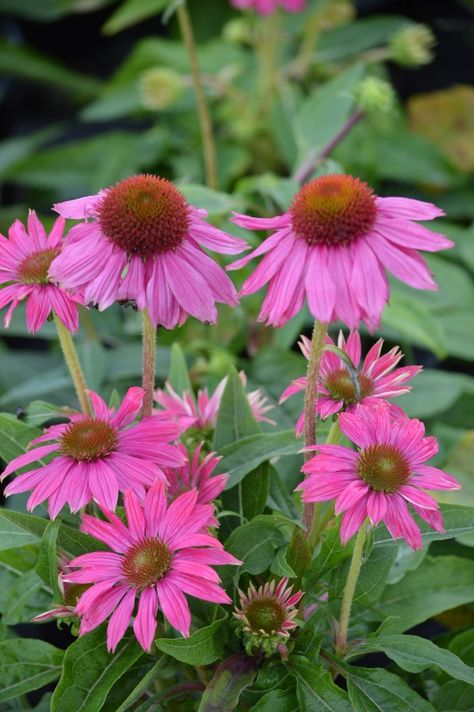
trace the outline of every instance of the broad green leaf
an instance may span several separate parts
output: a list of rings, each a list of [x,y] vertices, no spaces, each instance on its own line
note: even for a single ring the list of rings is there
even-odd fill
[[[387,586],[376,609],[380,617],[399,616],[398,631],[402,632],[444,611],[466,603],[474,601],[474,561],[454,556],[442,556],[434,558],[428,556],[416,570],[408,572],[404,578],[396,584]]]
[[[426,700],[419,695],[402,679],[382,669],[375,668],[371,669],[351,667],[347,683],[349,696],[355,712],[434,712],[434,707]]]
[[[62,419],[67,419],[71,414],[71,409],[66,407],[62,408],[56,405],[44,401],[36,400],[33,401],[27,406],[26,411],[25,423],[30,427],[38,427],[51,420]]]
[[[107,652],[106,643],[106,626],[104,625],[77,639],[67,650],[64,657],[62,675],[52,697],[51,712],[98,712],[102,707],[111,688],[128,669],[144,654],[142,649],[133,635],[127,635],[119,645],[116,651],[113,655]]]
[[[181,396],[186,390],[191,396],[193,393],[185,357],[183,352],[179,344],[176,342],[172,344],[170,355],[170,367],[168,376],[168,380],[174,390]]]
[[[23,422],[8,414],[0,414],[0,458],[7,463],[16,457],[24,453],[32,440],[40,435],[41,431],[29,427]]]
[[[310,566],[305,573],[303,580],[303,584],[304,590],[309,590],[320,579],[333,569],[342,565],[345,560],[351,557],[353,546],[353,540],[350,540],[345,546],[341,542],[338,526],[333,525],[324,530],[321,535],[321,542]]]
[[[335,685],[329,673],[321,667],[308,662],[303,658],[294,655],[288,667],[297,682],[297,696],[302,712],[352,712],[352,708],[346,693],[340,688]]]
[[[3,175],[10,167],[19,161],[35,152],[40,146],[56,137],[61,132],[58,127],[53,126],[25,136],[13,138],[0,142],[0,175]]]
[[[0,508],[0,551],[23,547],[29,544],[39,543],[40,536],[17,524],[4,515],[7,510]]]
[[[58,678],[61,672],[61,663],[63,656],[63,651],[41,640],[17,638],[0,641],[0,703],[40,688]]]
[[[367,559],[363,564],[357,583],[353,601],[365,605],[374,604],[381,596],[391,569],[396,559],[398,547],[398,543],[392,542],[383,546],[373,547]],[[333,575],[330,588],[330,599],[338,599],[342,596],[350,565],[350,561],[346,559],[336,570]]]
[[[156,638],[155,643],[159,650],[184,663],[191,665],[208,665],[216,661],[222,656],[223,648],[225,641],[225,633],[223,626],[227,616],[225,615],[209,625],[196,631],[188,638]]]
[[[465,360],[472,361],[474,358],[474,319],[472,306],[469,308],[459,308],[443,314],[438,314],[438,319],[447,336],[449,354]]]
[[[472,686],[462,682],[453,680],[441,686],[434,696],[433,704],[438,712],[474,712],[473,695],[473,690]]]
[[[47,610],[51,607],[51,592],[46,586],[42,580],[34,570],[30,570],[17,577],[15,582],[8,592],[8,596],[5,602],[5,609],[2,618],[3,622],[7,625],[16,625],[20,623],[27,623],[35,616]]]
[[[428,542],[459,537],[474,532],[474,507],[449,504],[441,504],[440,509],[442,514],[445,531],[441,533],[431,529],[428,525],[423,522],[419,522],[423,541],[425,547]],[[384,526],[379,526],[374,533],[374,547],[383,546],[393,540]]]
[[[474,507],[474,477],[473,472],[474,450],[474,430],[468,430],[457,441],[451,450],[447,458],[443,463],[443,469],[455,476],[462,486],[461,490],[453,491],[440,492],[438,497],[439,501],[451,503],[467,504]]]
[[[242,691],[252,684],[257,672],[258,666],[257,659],[240,653],[232,656],[220,664],[202,696],[198,712],[229,712],[237,706]]]
[[[45,529],[41,543],[38,560],[36,567],[36,572],[41,579],[52,589],[54,600],[61,601],[61,594],[58,583],[58,566],[57,543],[58,536],[61,524],[60,520],[57,519],[48,523]]]
[[[227,445],[233,444],[247,437],[259,433],[260,429],[252,413],[245,390],[240,377],[234,366],[230,368],[227,381],[222,397],[217,417],[213,442],[213,448],[219,452]]]
[[[417,301],[414,295],[409,296],[399,293],[394,288],[389,305],[386,306],[382,314],[383,335],[388,335],[392,340],[410,342],[428,349],[441,359],[448,355],[448,340],[445,332],[437,317],[423,304]]]
[[[33,398],[45,396],[57,392],[61,390],[70,388],[71,384],[70,376],[66,374],[63,368],[55,368],[25,379],[20,383],[11,387],[4,393],[0,399],[0,406],[15,405],[28,402]]]
[[[358,653],[363,654],[379,651],[383,652],[401,668],[412,673],[418,673],[433,665],[440,668],[451,677],[474,685],[474,668],[467,665],[455,654],[449,650],[439,647],[429,640],[417,636],[392,634],[370,639],[359,647],[351,651],[351,655]]]
[[[236,557],[244,562],[240,570],[253,574],[263,573],[270,565],[273,559],[276,549],[282,546],[286,543],[284,537],[278,528],[255,520],[239,527],[232,532],[226,543],[226,549]]]
[[[171,0],[124,0],[103,27],[104,34],[113,35],[130,26],[140,22],[161,12]]]
[[[207,187],[196,184],[182,183],[178,187],[190,204],[199,208],[207,210],[211,218],[226,217],[230,214],[232,210],[238,211],[243,207],[242,202],[239,196],[213,190]]]
[[[287,560],[288,547],[286,546],[278,548],[275,554],[270,568],[271,572],[277,576],[283,577],[294,578],[296,577],[296,574],[292,567],[289,564]]]
[[[456,636],[449,644],[449,649],[466,663],[471,666],[474,666],[474,630],[472,629],[463,632]]]
[[[105,710],[112,709],[116,712],[128,712],[132,704],[138,700],[148,689],[153,687],[153,682],[157,679],[163,666],[167,661],[166,655],[164,655],[153,665],[150,664],[151,657],[144,661],[145,655],[123,675],[119,679],[108,695],[104,707]],[[127,695],[127,690],[130,685],[131,688]]]
[[[272,690],[265,694],[252,708],[252,712],[300,712],[299,702],[297,698],[296,691],[292,690]]]
[[[369,16],[329,29],[320,35],[314,57],[316,62],[330,62],[342,60],[374,47],[382,46],[386,44],[390,36],[410,22],[405,17],[393,15],[394,16]]]

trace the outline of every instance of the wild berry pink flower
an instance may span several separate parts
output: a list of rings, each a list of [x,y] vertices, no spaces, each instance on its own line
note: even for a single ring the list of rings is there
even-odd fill
[[[443,532],[443,522],[437,501],[423,490],[456,490],[461,486],[450,474],[424,463],[438,452],[438,442],[433,436],[426,437],[423,422],[405,417],[392,418],[388,404],[382,401],[377,406],[369,407],[359,405],[354,412],[339,414],[340,429],[357,446],[357,450],[338,445],[325,444],[314,446],[318,453],[301,468],[309,476],[295,489],[303,491],[303,502],[317,502],[335,499],[335,513],[343,513],[340,533],[342,542],[346,543],[362,525],[367,516],[374,527],[382,520],[393,538],[403,538],[414,549],[422,548],[422,539],[419,527],[414,520],[408,505],[436,531]]]
[[[307,0],[231,0],[233,6],[240,9],[246,9],[251,8],[261,15],[267,15],[273,13],[280,6],[290,12],[299,12],[303,10]]]
[[[146,489],[158,479],[166,480],[162,467],[181,466],[186,459],[177,446],[168,444],[180,435],[181,429],[177,424],[158,416],[145,417],[138,423],[132,424],[142,408],[144,392],[142,388],[133,387],[129,389],[118,411],[108,407],[101,397],[93,392],[89,392],[94,411],[94,416],[79,414],[71,415],[69,423],[51,426],[44,434],[32,441],[31,445],[43,444],[13,459],[2,474],[2,479],[12,473],[51,454],[56,455],[51,461],[16,477],[5,489],[5,494],[10,495],[32,490],[26,506],[30,510],[48,498],[48,511],[51,518],[55,518],[66,502],[75,513],[92,500],[113,511],[117,505],[118,493],[131,488],[142,499]]]
[[[348,370],[336,353],[325,351],[322,357],[316,411],[321,418],[327,418],[344,408],[350,412],[360,403],[367,406],[376,404],[382,399],[388,399],[408,392],[412,389],[406,383],[422,370],[422,366],[409,366],[395,368],[403,356],[397,345],[381,356],[384,339],[379,339],[371,348],[361,364],[361,342],[359,333],[355,330],[349,334],[347,342],[341,330],[338,337],[337,346],[349,356],[357,370],[360,389],[360,398],[357,398],[356,390]],[[293,395],[306,389],[307,380],[305,376],[294,380],[283,393],[280,399],[280,404]],[[311,340],[302,335],[300,347],[305,357],[309,359],[311,348]],[[297,421],[296,432],[300,436],[304,430],[304,411]],[[325,343],[334,345],[333,340],[328,336]]]
[[[26,319],[28,330],[34,333],[41,328],[51,313],[55,313],[67,329],[73,333],[78,327],[78,316],[77,303],[83,303],[78,294],[74,296],[57,286],[47,274],[51,263],[61,252],[64,243],[62,239],[65,222],[61,217],[57,219],[48,235],[34,211],[30,211],[27,228],[17,219],[9,229],[8,239],[0,234],[0,284],[7,284],[0,291],[0,309],[10,304],[4,319],[5,327],[9,326],[15,308],[24,300],[26,301]]]
[[[289,637],[290,633],[298,624],[295,620],[298,613],[297,605],[303,596],[303,592],[292,593],[292,586],[288,586],[288,578],[284,577],[276,584],[275,580],[261,585],[257,590],[251,581],[247,593],[239,590],[240,602],[240,608],[236,608],[233,615],[241,624],[246,650],[251,655],[254,649],[262,648],[266,654],[272,654],[282,642]]]
[[[207,388],[199,390],[196,401],[189,392],[184,392],[182,396],[178,395],[169,383],[166,383],[166,390],[160,389],[155,390],[155,400],[170,416],[174,416],[184,429],[192,427],[205,431],[214,428],[217,420],[217,416],[227,381],[227,375],[218,384],[213,394],[210,397]],[[260,422],[276,423],[264,415],[274,407],[268,403],[268,398],[258,389],[247,394],[249,404],[255,419]],[[239,375],[244,388],[248,382],[245,374],[242,370]]]
[[[186,459],[182,466],[173,468],[163,468],[168,482],[167,493],[168,499],[172,501],[179,495],[194,488],[197,493],[197,501],[201,504],[209,504],[222,493],[228,478],[228,474],[212,474],[221,459],[214,451],[202,457],[201,455],[203,443],[197,446],[192,455],[189,455],[183,444],[177,445]]]
[[[433,290],[438,289],[419,250],[434,252],[451,247],[453,243],[442,235],[433,232],[413,221],[430,220],[445,213],[432,204],[412,199],[375,196],[367,184],[349,175],[327,175],[315,179],[302,187],[295,196],[288,212],[272,218],[257,218],[236,214],[233,220],[239,226],[253,230],[274,230],[273,234],[251,253],[230,265],[227,269],[237,269],[246,265],[254,257],[266,255],[251,276],[244,283],[240,295],[252,294],[268,283],[268,289],[258,319],[276,327],[282,326],[300,310],[306,297],[310,312],[321,322],[342,321],[354,329],[362,319],[371,330],[378,325],[382,310],[389,297],[389,286],[385,270],[415,288]]]
[[[190,314],[203,322],[215,322],[217,317],[216,302],[235,306],[238,302],[236,291],[223,269],[202,250],[200,245],[220,253],[237,254],[247,247],[245,241],[230,236],[204,221],[207,211],[189,205],[179,190],[169,181],[154,175],[137,175],[124,180],[98,194],[56,204],[53,208],[65,218],[86,220],[71,229],[63,253],[52,262],[49,274],[63,286],[72,289],[84,289],[85,303],[94,303],[103,311],[116,300],[132,300],[140,310],[147,308],[153,323],[169,329],[183,323]]]
[[[145,650],[150,651],[157,626],[157,613],[159,608],[170,624],[184,636],[190,635],[191,615],[185,594],[215,603],[231,603],[230,599],[220,585],[220,578],[212,566],[242,563],[223,550],[222,543],[202,530],[212,512],[212,506],[197,504],[197,491],[183,493],[168,506],[164,484],[158,481],[147,491],[143,507],[133,491],[126,491],[124,500],[127,525],[113,512],[102,510],[109,522],[84,514],[81,530],[105,543],[113,551],[84,554],[71,561],[70,567],[77,570],[64,577],[68,582],[94,584],[80,597],[75,611],[81,618],[80,635],[94,629],[110,616],[107,633],[107,648],[113,653],[131,622],[137,596],[139,600],[132,628],[140,644]]]

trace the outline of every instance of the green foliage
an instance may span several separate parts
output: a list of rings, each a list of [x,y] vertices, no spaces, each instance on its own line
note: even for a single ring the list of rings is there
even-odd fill
[[[169,638],[156,638],[155,643],[159,650],[186,664],[193,665],[208,665],[219,659],[222,655],[224,649],[225,639],[225,633],[223,627],[227,616],[224,614],[209,625],[196,631],[187,639],[179,638],[175,639]]]
[[[13,638],[0,642],[0,702],[15,698],[26,693],[42,687],[58,678],[60,674],[63,651],[41,640]]]

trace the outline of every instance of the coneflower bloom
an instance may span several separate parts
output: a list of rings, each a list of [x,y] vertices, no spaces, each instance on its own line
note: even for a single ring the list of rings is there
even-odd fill
[[[161,611],[170,624],[184,636],[190,635],[191,615],[185,594],[215,603],[230,603],[230,599],[220,585],[220,578],[212,566],[242,563],[226,552],[216,538],[202,531],[212,511],[212,506],[197,504],[197,491],[183,493],[168,506],[164,484],[158,481],[147,491],[143,507],[133,491],[126,491],[124,500],[127,525],[114,513],[103,509],[108,522],[83,514],[81,530],[105,543],[113,551],[88,553],[70,561],[70,569],[78,569],[65,576],[65,580],[77,584],[94,584],[80,596],[75,612],[81,617],[80,634],[84,634],[95,628],[110,616],[107,632],[107,648],[113,652],[129,626],[138,596],[138,605],[132,628],[140,644],[145,650],[150,651],[157,626],[157,611]]]
[[[228,269],[237,269],[246,265],[254,257],[266,255],[253,273],[243,284],[241,295],[254,293],[268,283],[268,289],[258,319],[276,327],[282,326],[300,310],[306,297],[309,308],[314,317],[322,322],[341,320],[353,329],[363,320],[371,330],[378,325],[382,310],[389,297],[389,286],[385,270],[414,288],[433,290],[437,287],[419,250],[434,252],[451,247],[453,243],[442,235],[433,232],[413,221],[430,220],[444,214],[442,210],[429,203],[411,199],[394,197],[384,198],[375,196],[367,184],[349,175],[327,175],[315,179],[303,186],[295,196],[288,212],[272,218],[257,218],[236,214],[232,220],[239,226],[253,230],[274,230],[273,235],[247,256],[229,265]]]
[[[253,9],[258,13],[262,15],[267,15],[272,13],[281,6],[281,7],[290,12],[299,12],[303,10],[307,0],[231,0],[233,6],[239,9]]]
[[[162,467],[179,466],[186,462],[183,453],[174,445],[168,444],[180,435],[182,429],[175,423],[157,416],[145,417],[138,423],[132,424],[142,407],[144,392],[142,388],[135,387],[129,389],[119,409],[115,412],[95,392],[89,392],[95,415],[76,414],[70,417],[69,423],[50,426],[43,435],[32,441],[31,445],[42,444],[13,459],[2,474],[2,478],[49,455],[56,455],[50,462],[17,477],[5,488],[5,494],[10,495],[32,490],[26,506],[30,510],[47,499],[49,516],[54,519],[67,502],[72,512],[76,512],[92,500],[113,511],[117,505],[118,493],[130,489],[143,498],[146,488],[159,479],[166,480]]]
[[[411,391],[411,386],[406,385],[409,380],[422,370],[422,366],[408,366],[395,368],[404,355],[396,345],[385,354],[381,355],[384,342],[381,338],[374,344],[361,363],[361,342],[359,333],[355,330],[349,334],[347,342],[341,330],[338,337],[337,346],[349,356],[357,370],[360,394],[358,399],[355,386],[347,368],[335,353],[324,351],[321,364],[316,412],[323,418],[329,417],[344,408],[350,412],[360,403],[367,406],[374,405],[382,399],[388,399]],[[293,381],[283,393],[280,399],[280,404],[296,393],[306,391],[307,377],[303,376]],[[309,359],[312,341],[303,335],[299,345],[305,357]],[[300,436],[304,430],[304,411],[297,421],[296,432]],[[333,340],[328,336],[325,343],[334,345]]]
[[[211,504],[222,492],[229,476],[225,474],[212,474],[221,459],[214,451],[202,457],[201,455],[203,443],[200,443],[195,449],[192,455],[189,455],[183,444],[178,445],[186,460],[183,466],[175,468],[164,468],[168,484],[167,489],[168,500],[173,500],[182,493],[195,489],[197,493],[197,501],[201,504]]]
[[[240,602],[240,608],[236,608],[233,615],[241,624],[246,651],[250,654],[256,649],[261,648],[267,654],[272,654],[282,642],[288,638],[292,630],[296,628],[298,624],[295,620],[298,613],[297,606],[304,593],[300,591],[292,594],[292,586],[288,586],[288,578],[284,577],[277,584],[275,580],[262,584],[257,590],[251,582],[247,594],[239,590]]]
[[[166,390],[160,389],[155,390],[155,399],[160,406],[165,409],[169,416],[174,416],[183,428],[195,427],[203,431],[211,431],[215,426],[222,398],[227,382],[227,375],[219,383],[210,397],[207,388],[198,390],[196,401],[189,392],[184,392],[182,396],[178,395],[169,383],[166,383]],[[274,426],[275,422],[264,415],[274,407],[268,403],[268,399],[261,390],[257,389],[247,394],[249,405],[256,420],[260,422],[266,422]],[[239,375],[243,386],[247,385],[247,379],[245,374],[242,370]]]
[[[339,414],[339,421],[342,432],[357,446],[357,450],[338,445],[325,444],[314,446],[317,452],[301,469],[309,476],[295,489],[303,490],[303,502],[317,502],[335,499],[335,514],[343,513],[340,534],[343,544],[350,539],[368,517],[374,527],[382,520],[393,538],[403,538],[414,549],[422,548],[422,536],[408,506],[436,531],[443,532],[443,522],[437,501],[423,490],[457,490],[461,486],[452,476],[435,467],[424,464],[439,451],[437,440],[433,436],[425,437],[425,428],[421,421],[404,417],[392,418],[388,404],[382,401],[377,406],[369,407],[359,405],[354,412]]]
[[[48,235],[34,211],[29,212],[27,228],[17,219],[9,229],[8,239],[0,234],[0,285],[6,284],[0,291],[0,309],[9,304],[4,320],[5,327],[9,326],[14,310],[22,301],[26,301],[26,320],[28,331],[35,333],[41,328],[51,313],[55,313],[67,329],[73,333],[78,327],[78,316],[77,303],[83,303],[78,294],[74,296],[56,285],[48,275],[50,264],[61,252],[63,245],[64,219],[58,217]]]
[[[95,304],[102,311],[117,300],[133,301],[140,310],[147,308],[152,322],[170,329],[184,322],[190,314],[203,322],[216,322],[216,301],[234,306],[238,303],[237,293],[223,269],[204,252],[200,246],[225,254],[239,253],[247,247],[245,241],[230,236],[209,224],[203,219],[207,213],[188,204],[181,192],[168,180],[152,175],[137,175],[124,180],[98,194],[56,204],[53,208],[65,218],[86,220],[71,229],[63,253],[54,260],[49,271],[50,276],[68,289],[83,289],[85,302]]]

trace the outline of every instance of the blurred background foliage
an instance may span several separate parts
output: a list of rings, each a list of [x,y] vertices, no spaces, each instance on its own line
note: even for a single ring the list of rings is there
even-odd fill
[[[427,258],[441,288],[438,293],[418,292],[394,282],[392,302],[384,311],[381,331],[389,344],[400,343],[408,361],[425,365],[413,393],[400,403],[410,415],[423,418],[442,443],[440,460],[465,483],[461,502],[474,505],[474,483],[469,472],[474,454],[474,224],[474,89],[472,85],[474,2],[312,0],[302,15],[281,14],[279,26],[232,10],[228,0],[190,0],[189,5],[199,45],[199,56],[217,139],[219,190],[205,189],[199,129],[187,57],[179,37],[172,1],[165,0],[0,0],[1,125],[5,138],[0,142],[1,232],[34,207],[46,221],[53,220],[52,203],[90,193],[139,171],[159,173],[178,182],[189,201],[208,209],[213,222],[237,235],[240,229],[226,221],[232,209],[269,216],[287,209],[297,186],[293,176],[304,158],[323,149],[356,111],[364,112],[354,128],[318,166],[316,173],[350,172],[369,182],[378,194],[411,196],[438,203],[448,215],[435,225],[456,241],[454,250]],[[305,365],[295,346],[299,334],[310,330],[309,314],[301,313],[280,331],[256,324],[261,295],[254,295],[235,310],[221,309],[219,324],[210,328],[191,320],[177,332],[159,332],[158,377],[167,377],[171,343],[179,339],[188,359],[194,386],[215,385],[233,362],[247,371],[252,388],[260,384],[275,403],[290,379],[302,375]],[[1,330],[0,408],[15,413],[32,425],[42,424],[56,407],[75,400],[49,324],[34,338],[27,333],[21,312],[16,313],[9,331]],[[110,396],[113,388],[123,389],[140,379],[139,318],[132,310],[116,306],[103,314],[83,310],[78,343],[89,386]],[[293,398],[274,414],[280,429],[291,428],[302,404]],[[269,49],[269,36],[279,32],[275,73]],[[377,94],[378,83],[361,84],[369,78],[388,81],[394,90]],[[367,348],[379,334],[363,334]]]

